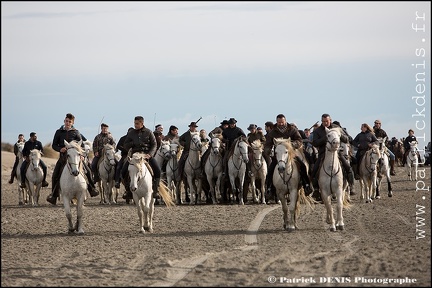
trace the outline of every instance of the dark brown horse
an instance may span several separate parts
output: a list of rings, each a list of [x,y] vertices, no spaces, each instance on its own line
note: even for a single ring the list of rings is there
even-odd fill
[[[388,144],[388,148],[392,151],[395,156],[395,160],[397,164],[401,167],[403,166],[403,159],[405,150],[403,144],[404,143],[399,140],[397,141],[389,141]]]

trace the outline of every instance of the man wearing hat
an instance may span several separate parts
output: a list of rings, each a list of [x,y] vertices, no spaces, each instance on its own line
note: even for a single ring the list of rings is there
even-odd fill
[[[177,140],[179,139],[178,132],[178,127],[171,125],[169,129],[169,131],[167,135],[162,139],[165,141],[172,141],[177,139]]]
[[[389,141],[387,133],[381,128],[381,121],[379,120],[375,120],[373,128],[375,135],[377,138],[381,137],[382,139],[386,138],[386,140],[384,144],[385,144],[386,146]],[[395,160],[395,156],[391,150],[389,149],[387,149],[388,153],[389,153],[390,163],[390,174],[394,176],[395,175],[396,175],[394,168]]]
[[[99,160],[102,155],[103,149],[105,144],[109,144],[113,146],[115,148],[116,143],[115,142],[112,135],[111,134],[108,130],[108,125],[102,122],[101,127],[101,133],[95,136],[93,143],[93,147],[94,157],[91,164],[91,168],[93,172],[94,178],[94,182],[96,183],[100,181],[101,181],[98,169],[98,164]]]
[[[228,119],[229,127],[227,128],[222,132],[223,140],[226,145],[226,151],[230,150],[231,146],[235,139],[241,136],[245,136],[246,138],[246,135],[242,129],[236,126],[237,120],[233,118]],[[225,153],[223,161],[224,173],[226,176],[227,174],[227,167],[228,157],[229,153]],[[251,178],[252,173],[249,166],[248,169],[248,173]]]
[[[179,138],[179,142],[183,149],[181,156],[178,163],[179,167],[179,174],[182,179],[183,176],[184,168],[186,160],[189,154],[190,147],[190,143],[192,138],[191,132],[197,132],[197,127],[199,126],[195,123],[197,122],[192,122],[188,125],[189,129],[189,130],[182,134]],[[190,202],[190,195],[186,194],[186,202]]]
[[[222,135],[223,132],[227,127],[228,129],[229,123],[226,119],[221,122],[220,121],[220,126],[214,128],[209,134],[210,139],[217,136],[214,135]],[[210,153],[211,149],[211,145],[209,145],[208,149],[205,151],[201,158],[201,166],[203,172],[205,169],[205,164]],[[224,151],[221,153],[225,153],[225,152],[224,148],[222,151]]]

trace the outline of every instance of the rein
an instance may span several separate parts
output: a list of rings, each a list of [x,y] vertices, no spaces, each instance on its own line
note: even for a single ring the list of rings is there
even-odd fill
[[[69,173],[74,176],[72,172],[72,165],[78,166],[77,167],[77,169],[79,172],[78,176],[80,174],[84,175],[82,167],[82,161],[81,156],[83,156],[82,154],[78,153],[79,158],[79,162],[77,163],[71,162],[68,154],[67,157],[67,165]],[[68,149],[73,149],[77,150],[74,148],[70,148]]]

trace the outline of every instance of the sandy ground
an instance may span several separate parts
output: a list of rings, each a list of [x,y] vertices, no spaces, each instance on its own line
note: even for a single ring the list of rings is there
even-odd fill
[[[326,223],[324,205],[318,203],[312,211],[303,207],[298,224],[299,230],[289,233],[282,229],[282,210],[280,205],[184,205],[173,207],[155,206],[154,233],[140,234],[136,206],[126,204],[122,198],[117,205],[100,205],[98,197],[88,199],[84,211],[84,236],[68,235],[67,222],[61,203],[54,207],[45,201],[51,186],[42,190],[39,207],[19,206],[17,183],[7,184],[13,162],[13,154],[2,151],[1,200],[1,286],[258,286],[314,286],[427,287],[431,285],[431,221],[430,192],[416,191],[416,186],[422,182],[408,182],[402,167],[397,167],[397,176],[393,177],[393,198],[387,197],[386,186],[383,186],[382,199],[367,204],[359,200],[359,195],[352,196],[353,204],[350,210],[344,210],[345,231],[330,232]],[[430,187],[430,167],[420,167],[426,171],[423,181]],[[55,163],[55,159],[44,159],[49,167],[49,181]]]

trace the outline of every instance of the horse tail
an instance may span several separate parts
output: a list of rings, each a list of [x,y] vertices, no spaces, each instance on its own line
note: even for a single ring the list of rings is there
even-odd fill
[[[343,193],[342,198],[343,196],[343,204],[342,202],[343,208],[347,209],[351,209],[352,207],[351,203],[349,201],[347,196],[346,198],[345,191],[341,192]]]
[[[315,207],[315,205],[312,205],[316,202],[315,201],[312,197],[308,196],[305,195],[304,190],[302,187],[298,192],[298,202],[305,205],[310,209],[314,209]]]
[[[162,181],[160,181],[159,188],[159,193],[161,196],[166,206],[169,207],[175,206],[175,203],[171,195],[172,194],[168,192],[169,190],[166,184]]]

